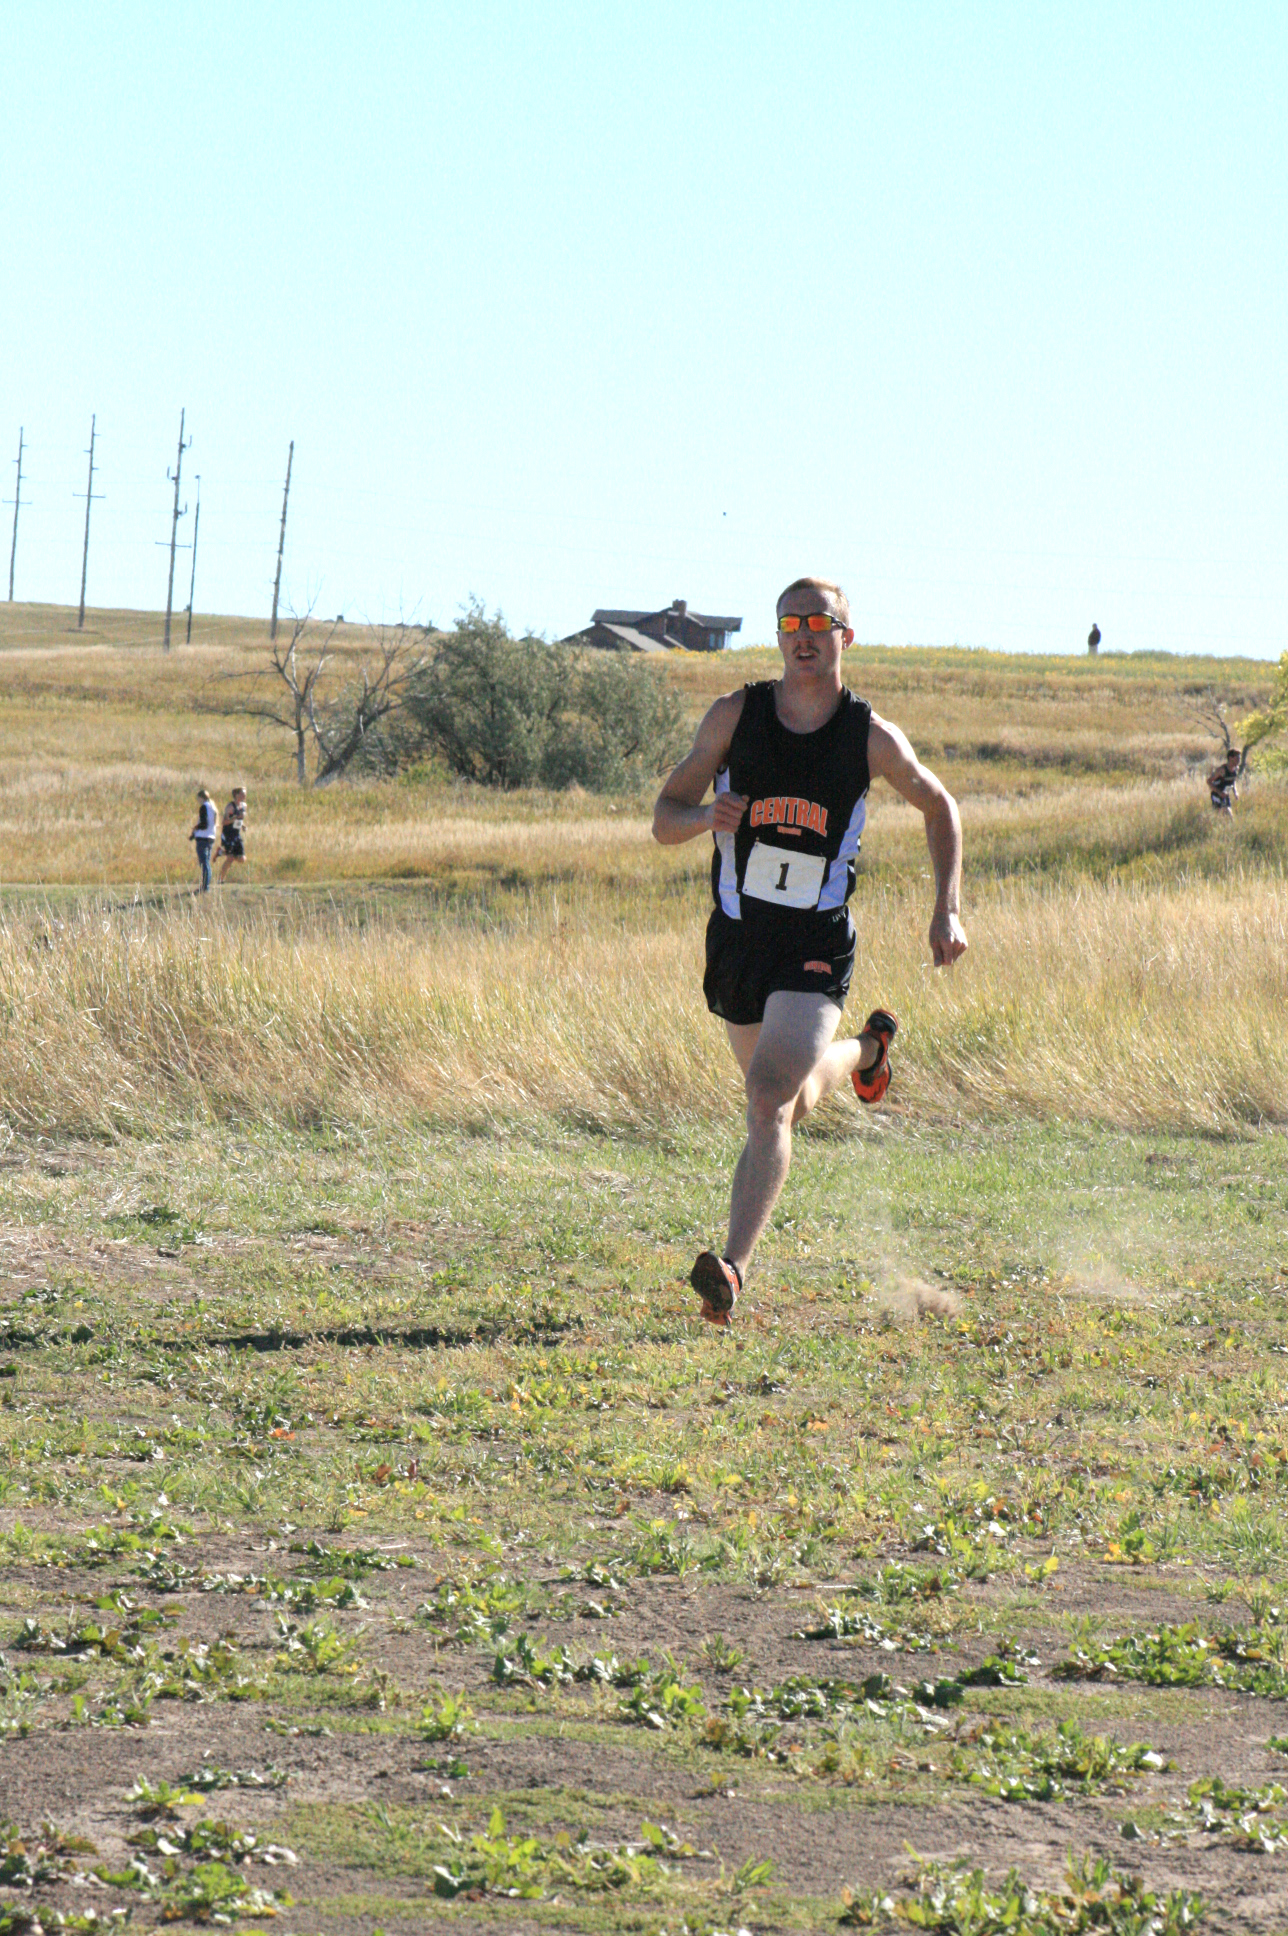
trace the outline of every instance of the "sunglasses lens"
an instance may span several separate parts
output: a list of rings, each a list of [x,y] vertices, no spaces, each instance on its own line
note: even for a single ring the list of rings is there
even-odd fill
[[[834,629],[839,629],[838,622],[830,613],[812,613],[807,615],[784,615],[778,619],[778,630],[782,632],[795,633],[805,626],[810,632],[818,633],[829,632]]]

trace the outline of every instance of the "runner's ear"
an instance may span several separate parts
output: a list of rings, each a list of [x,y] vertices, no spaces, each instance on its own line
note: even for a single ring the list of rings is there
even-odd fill
[[[852,627],[845,627],[843,630],[843,650],[853,644],[855,637],[855,633]]]

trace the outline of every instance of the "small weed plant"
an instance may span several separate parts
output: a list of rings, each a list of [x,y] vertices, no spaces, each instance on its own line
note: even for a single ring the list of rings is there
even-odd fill
[[[1070,1861],[1064,1886],[1054,1891],[1028,1884],[1014,1868],[1000,1884],[991,1885],[983,1869],[927,1864],[916,1878],[911,1897],[846,1896],[841,1923],[849,1928],[909,1927],[943,1936],[1101,1936],[1182,1936],[1197,1925],[1205,1910],[1201,1897],[1183,1890],[1161,1895],[1138,1879],[1115,1872],[1103,1858],[1087,1856]]]
[[[1107,1736],[1085,1734],[1074,1721],[1065,1721],[1053,1735],[1031,1735],[1017,1729],[986,1726],[968,1742],[955,1744],[950,1764],[953,1775],[1002,1800],[1021,1802],[1061,1800],[1072,1794],[1125,1793],[1134,1777],[1162,1771],[1171,1765],[1158,1751],[1141,1742],[1123,1746]]]
[[[1187,1796],[1187,1806],[1201,1831],[1227,1839],[1236,1848],[1253,1853],[1272,1853],[1288,1848],[1288,1790],[1275,1781],[1255,1789],[1227,1785],[1218,1776],[1191,1784]]]
[[[468,1837],[440,1823],[440,1833],[450,1845],[449,1855],[433,1869],[435,1895],[447,1899],[478,1899],[490,1894],[538,1901],[559,1885],[589,1892],[630,1890],[652,1894],[667,1872],[662,1858],[682,1859],[698,1852],[655,1824],[644,1823],[639,1844],[601,1846],[592,1844],[587,1835],[575,1841],[564,1831],[545,1844],[536,1836],[509,1836],[501,1809],[494,1809],[487,1830]]]
[[[1282,1659],[1284,1636],[1280,1630],[1257,1628],[1207,1633],[1199,1623],[1193,1622],[1126,1635],[1102,1647],[1079,1648],[1052,1669],[1055,1678],[1096,1680],[1131,1679],[1155,1686],[1218,1687],[1281,1699],[1288,1697],[1288,1677]]]

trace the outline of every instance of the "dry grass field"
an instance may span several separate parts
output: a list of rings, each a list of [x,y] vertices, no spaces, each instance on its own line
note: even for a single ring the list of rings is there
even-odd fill
[[[267,627],[250,621],[196,619],[192,646],[160,652],[161,621],[155,614],[89,613],[83,634],[64,608],[0,606],[0,878],[5,882],[89,886],[179,883],[192,873],[186,836],[199,783],[223,797],[238,780],[251,791],[253,879],[263,883],[448,877],[490,886],[500,879],[610,878],[657,882],[696,871],[692,852],[654,852],[640,812],[581,798],[508,800],[426,783],[302,792],[295,786],[289,740],[276,729],[198,709],[228,692],[227,677],[264,664]],[[1237,712],[1265,701],[1270,669],[1247,662],[1142,659],[1058,660],[856,646],[848,675],[881,712],[899,722],[970,810],[972,868],[1045,867],[1065,848],[1126,861],[1133,826],[1139,823],[1141,853],[1179,844],[1207,848],[1193,774],[1211,750],[1191,697],[1212,683]],[[772,671],[778,654],[765,650],[667,662],[694,715],[726,685]],[[871,847],[876,865],[906,862],[917,849],[902,811],[876,800]],[[372,633],[347,625],[333,639],[335,678],[343,682],[372,650]]]
[[[481,792],[434,775],[300,791],[283,737],[207,709],[221,677],[263,661],[263,625],[198,619],[192,647],[161,654],[155,616],[0,606],[0,1936],[186,1925],[334,1932],[763,1932],[916,1927],[951,1936],[1288,1932],[1288,1137],[1288,789],[1255,776],[1233,825],[1212,815],[1199,776],[1211,751],[1193,702],[1211,684],[1238,714],[1266,698],[1269,667],[1167,659],[1050,660],[862,647],[849,676],[942,773],[962,801],[970,953],[951,975],[928,967],[929,872],[917,817],[878,788],[864,839],[852,1022],[879,998],[901,1014],[894,1086],[873,1115],[837,1098],[806,1129],[731,1336],[697,1323],[685,1278],[695,1247],[719,1236],[740,1135],[738,1083],[698,989],[708,849],[653,844],[647,799]],[[250,789],[249,864],[220,895],[193,896],[193,792]],[[666,662],[690,709],[775,660],[753,653]],[[337,637],[340,680],[373,644],[356,626]],[[956,1309],[917,1320],[929,1284]]]
[[[265,627],[245,621],[198,621],[192,647],[159,652],[156,618],[100,613],[79,637],[67,613],[18,606],[0,618],[0,701],[8,729],[0,772],[0,869],[10,916],[0,937],[0,1090],[14,1126],[95,1134],[157,1126],[168,1108],[237,1116],[249,1108],[299,1126],[330,1117],[471,1120],[479,1111],[543,1109],[611,1127],[723,1117],[735,1099],[724,1050],[702,1007],[696,977],[708,847],[659,848],[650,837],[647,800],[490,792],[421,773],[404,783],[295,786],[289,739],[274,727],[202,711],[227,675],[264,662]],[[1139,1126],[1216,1128],[1288,1117],[1288,1044],[1283,1033],[1288,793],[1255,781],[1234,825],[1217,824],[1198,776],[1210,754],[1194,698],[1212,684],[1237,712],[1264,699],[1269,669],[1176,660],[1028,661],[983,654],[857,648],[850,675],[939,768],[962,802],[972,954],[960,977],[934,977],[922,947],[929,875],[919,817],[880,786],[874,796],[857,906],[862,950],[855,1002],[891,1001],[905,1020],[903,1096],[918,1111],[1001,1110]],[[249,865],[210,903],[193,900],[190,828],[198,780],[224,797],[236,778],[250,789]],[[777,655],[755,652],[667,663],[693,714],[732,679],[765,674]],[[370,634],[346,627],[335,638],[339,681],[373,648]],[[1119,1074],[1106,1085],[1087,1045],[1113,1040]]]

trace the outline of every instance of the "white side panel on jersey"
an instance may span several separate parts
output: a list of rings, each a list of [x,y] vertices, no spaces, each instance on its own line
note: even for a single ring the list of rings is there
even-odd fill
[[[826,863],[825,857],[783,848],[757,840],[752,848],[745,868],[742,890],[744,895],[785,908],[812,909],[818,904]]]
[[[736,875],[735,836],[732,832],[717,832],[714,837],[720,857],[718,885],[719,898],[722,911],[733,920],[741,920],[741,910]],[[715,775],[714,790],[717,796],[730,790],[729,773],[727,767]]]
[[[845,903],[849,867],[857,855],[866,816],[866,796],[861,796],[856,802],[848,825],[842,838],[837,856],[828,871],[828,876],[816,903],[820,910],[841,908]]]

